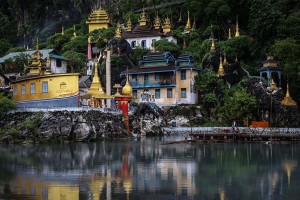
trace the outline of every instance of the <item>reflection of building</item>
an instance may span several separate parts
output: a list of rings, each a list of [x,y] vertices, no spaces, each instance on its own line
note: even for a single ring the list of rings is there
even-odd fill
[[[66,64],[66,60],[62,56],[56,55],[52,55],[45,58],[41,51],[37,50],[32,55],[31,64],[27,68],[29,69],[29,73],[26,75],[18,78],[12,83],[13,87],[13,98],[16,103],[18,107],[38,108],[59,107],[78,107],[78,74],[74,73],[66,73],[67,69]]]
[[[138,103],[144,97],[145,91],[154,96],[156,104],[160,105],[191,104],[196,104],[198,99],[198,94],[194,87],[194,78],[198,73],[200,69],[195,67],[193,64],[194,60],[193,56],[189,55],[181,55],[176,62],[173,56],[170,52],[163,52],[161,53],[152,53],[145,55],[141,61],[139,67],[128,70],[128,73],[130,77],[130,83],[133,89],[133,97]],[[126,74],[123,71],[122,74]]]

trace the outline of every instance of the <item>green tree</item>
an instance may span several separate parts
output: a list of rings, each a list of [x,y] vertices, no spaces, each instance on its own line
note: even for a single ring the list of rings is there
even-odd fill
[[[235,120],[243,120],[248,118],[248,117],[252,118],[252,113],[256,111],[257,104],[256,102],[256,98],[247,93],[245,89],[239,88],[235,89],[231,89],[231,92],[228,93],[224,99],[224,107],[222,107],[221,111],[224,118],[224,121],[228,124]]]
[[[161,52],[168,51],[170,51],[176,58],[180,53],[180,47],[176,44],[173,42],[169,42],[168,40],[164,39],[162,40],[156,41],[155,44],[155,48],[156,50]]]
[[[7,97],[1,95],[3,94],[0,94],[0,118],[2,118],[8,111],[16,109],[16,107],[13,101],[11,101],[13,100]]]
[[[65,57],[69,60],[68,63],[68,64],[71,68],[71,72],[75,73],[75,72],[83,74],[85,69],[85,66],[87,58],[86,54],[75,52],[71,50],[67,51],[62,55]]]

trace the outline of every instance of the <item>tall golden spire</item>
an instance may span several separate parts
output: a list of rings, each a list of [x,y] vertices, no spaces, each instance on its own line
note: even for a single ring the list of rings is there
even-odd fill
[[[231,39],[231,28],[229,28],[228,33],[228,39]]]
[[[62,24],[62,27],[61,34],[64,35],[64,26]]]
[[[115,33],[115,37],[116,39],[120,39],[122,37],[121,33],[122,33],[121,25],[119,21],[118,21]]]
[[[188,16],[187,23],[184,30],[185,32],[189,32],[191,28],[190,18],[190,14],[188,10]]]
[[[238,21],[238,17],[237,16],[236,23],[236,28],[235,37],[239,37],[240,36],[239,27]]]
[[[212,40],[210,51],[211,53],[215,53],[216,51],[215,43],[214,40],[214,36],[212,30],[212,24],[211,26],[211,42]]]
[[[225,75],[223,64],[222,57],[222,55],[220,55],[220,60],[218,72],[218,76],[221,77]]]
[[[284,98],[281,102],[282,105],[287,106],[296,106],[297,104],[291,97],[289,91],[289,84],[287,84],[287,89],[286,94]]]
[[[223,65],[227,65],[228,64],[227,59],[226,53],[224,53],[224,58]]]
[[[195,30],[196,28],[196,24],[195,15],[194,17],[194,21],[193,22],[192,29]]]
[[[73,33],[73,37],[76,38],[77,37],[75,25],[73,27],[74,32]]]
[[[147,24],[147,19],[146,14],[144,8],[143,11],[141,13],[139,21],[139,25],[142,26],[146,26]]]
[[[166,33],[171,32],[171,22],[169,18],[167,17],[169,16],[167,16],[164,21],[164,23],[162,27],[163,28],[163,32]]]
[[[98,59],[96,56],[95,60],[94,71],[94,75],[91,86],[88,91],[88,93],[97,98],[100,95],[105,95],[105,94],[102,87],[99,75],[98,74]]]
[[[128,32],[132,31],[132,25],[131,18],[130,16],[127,22],[127,26],[126,31]]]
[[[156,30],[160,29],[161,24],[160,19],[158,15],[158,10],[156,16],[156,17],[154,21],[154,27]]]

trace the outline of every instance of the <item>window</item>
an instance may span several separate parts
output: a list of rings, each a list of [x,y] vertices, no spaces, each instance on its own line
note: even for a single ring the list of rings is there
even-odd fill
[[[144,77],[144,84],[147,85],[149,84],[149,74],[145,74]]]
[[[134,48],[136,47],[136,41],[132,41],[131,43],[131,47]]]
[[[66,89],[67,86],[65,82],[62,82],[60,85],[60,89]]]
[[[137,75],[135,74],[132,75],[132,80],[137,81]]]
[[[160,80],[160,75],[157,73],[155,73],[155,79],[156,81]]]
[[[154,47],[156,40],[157,39],[152,39],[152,47]]]
[[[133,99],[137,99],[137,90],[133,90]]]
[[[187,94],[186,96],[186,88],[181,88],[181,98],[186,98]]]
[[[167,88],[167,98],[172,98],[172,88]]]
[[[62,64],[61,60],[56,60],[56,65],[57,67],[61,67],[62,65]]]
[[[30,86],[30,92],[31,94],[35,94],[35,83],[32,83]]]
[[[13,88],[13,95],[16,96],[17,94],[17,85],[14,85]]]
[[[24,95],[25,95],[26,91],[25,85],[22,85],[21,88],[21,94]]]
[[[160,89],[155,89],[155,99],[160,99]]]
[[[186,80],[186,70],[181,70],[181,80]]]
[[[141,43],[141,45],[144,49],[146,46],[146,40],[142,40]]]
[[[42,93],[48,93],[48,82],[42,82]]]

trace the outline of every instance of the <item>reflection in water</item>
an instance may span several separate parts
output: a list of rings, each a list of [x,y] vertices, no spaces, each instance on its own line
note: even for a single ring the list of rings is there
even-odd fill
[[[300,146],[298,144],[284,145],[244,144],[165,144],[170,141],[178,140],[178,138],[171,137],[159,138],[144,138],[138,141],[106,141],[89,144],[70,144],[27,146],[18,145],[8,146],[0,146],[0,199],[77,200],[96,200],[103,199],[107,200],[124,199],[215,199],[219,200],[234,199],[297,199],[300,193],[297,186],[300,184],[299,173],[293,173],[299,171],[298,162],[300,156],[296,154]]]

